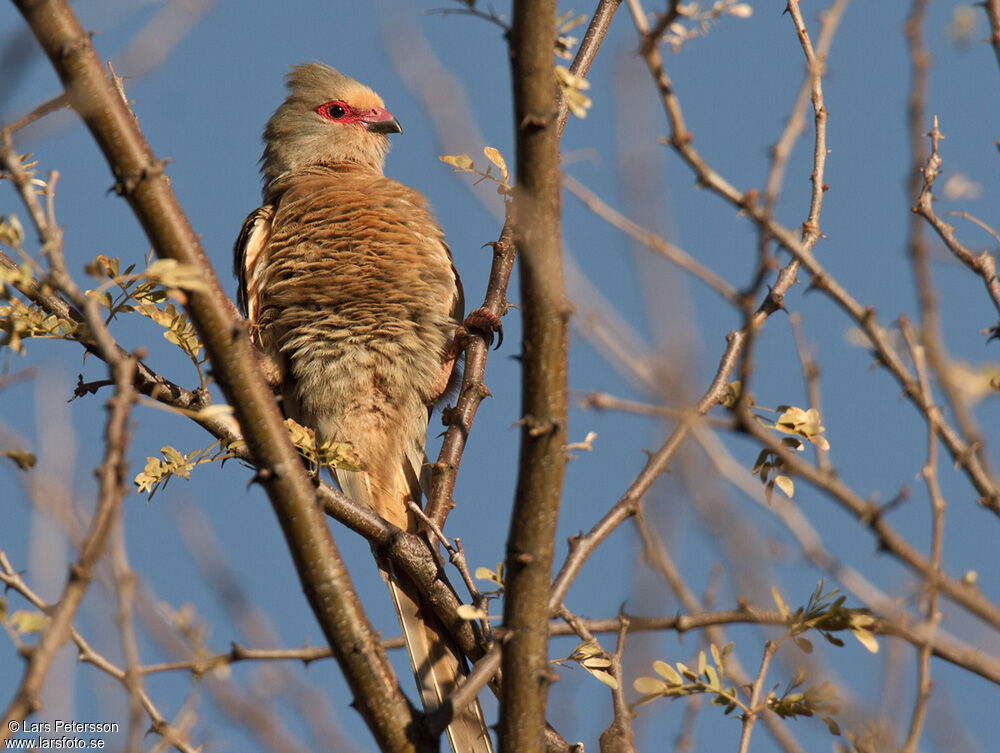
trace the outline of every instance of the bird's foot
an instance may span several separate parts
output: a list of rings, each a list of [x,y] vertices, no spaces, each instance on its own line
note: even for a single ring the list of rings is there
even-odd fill
[[[468,331],[474,330],[482,334],[486,337],[488,345],[492,345],[494,332],[498,334],[498,340],[495,348],[499,348],[503,340],[503,329],[500,317],[485,307],[480,307],[471,312],[464,321],[462,326]]]

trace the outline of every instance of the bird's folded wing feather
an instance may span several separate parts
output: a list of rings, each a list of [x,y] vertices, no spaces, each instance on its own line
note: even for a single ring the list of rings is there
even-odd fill
[[[258,296],[256,272],[264,266],[258,264],[259,256],[266,246],[271,234],[272,221],[275,213],[275,205],[269,204],[258,208],[246,218],[234,246],[234,271],[238,281],[238,290],[237,299],[241,310],[250,322],[256,321],[256,300]]]

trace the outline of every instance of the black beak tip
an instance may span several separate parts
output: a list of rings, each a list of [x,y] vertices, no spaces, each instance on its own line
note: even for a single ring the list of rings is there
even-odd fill
[[[374,122],[367,124],[367,129],[369,132],[386,134],[393,133],[402,133],[402,129],[398,120],[394,118]]]

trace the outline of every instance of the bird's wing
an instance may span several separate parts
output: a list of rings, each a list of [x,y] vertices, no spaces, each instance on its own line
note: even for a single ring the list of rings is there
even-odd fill
[[[257,287],[258,275],[264,264],[258,264],[259,257],[266,246],[271,233],[272,222],[276,206],[269,204],[258,208],[245,219],[234,247],[234,272],[238,280],[237,301],[242,312],[252,324],[256,319],[258,291]]]
[[[461,323],[464,317],[465,302],[464,299],[464,290],[462,282],[454,263],[450,248],[447,244],[442,241],[451,264],[451,271],[455,280],[456,292],[452,302],[451,315],[457,323]]]

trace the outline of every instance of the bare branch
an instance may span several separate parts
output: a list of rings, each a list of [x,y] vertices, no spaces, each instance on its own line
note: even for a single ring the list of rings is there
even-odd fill
[[[566,457],[568,339],[570,310],[564,289],[560,223],[559,139],[556,78],[552,60],[555,31],[555,0],[514,0],[510,42],[517,155],[514,239],[520,256],[519,275],[522,304],[522,406],[518,476],[507,546],[505,573],[504,627],[510,631],[504,643],[499,738],[501,750],[538,753],[544,748],[545,713],[550,671],[547,665],[548,622],[547,596],[550,586],[554,542]]]
[[[40,708],[39,694],[56,653],[71,636],[73,618],[92,579],[93,571],[104,552],[105,546],[118,517],[121,502],[126,492],[124,475],[126,467],[127,423],[134,396],[131,388],[135,362],[131,359],[122,359],[112,366],[117,389],[109,402],[109,412],[105,430],[105,457],[98,471],[99,488],[97,502],[89,530],[58,601],[47,611],[48,622],[38,641],[31,649],[21,682],[14,698],[4,713],[0,740],[7,740],[23,719]]]
[[[699,263],[682,249],[630,220],[609,206],[582,184],[568,175],[563,175],[563,186],[583,203],[596,215],[637,241],[657,252],[679,267],[702,281],[726,300],[736,306],[740,306],[739,294],[737,290],[713,271]]]
[[[376,635],[366,617],[316,501],[314,490],[290,441],[270,389],[258,365],[242,325],[234,320],[232,305],[222,291],[195,234],[179,206],[162,167],[139,130],[137,122],[107,76],[89,38],[64,0],[40,4],[16,0],[16,4],[56,69],[73,106],[93,134],[115,174],[117,191],[127,199],[158,255],[200,268],[207,283],[205,291],[192,291],[187,306],[221,386],[233,406],[258,470],[258,477],[269,494],[313,610],[333,648],[364,717],[380,746],[387,751],[429,750],[433,743],[410,736],[418,725],[415,711],[401,692]]]
[[[599,739],[601,753],[636,753],[631,722],[634,713],[625,700],[622,658],[624,652],[625,638],[629,628],[629,618],[620,614],[617,645],[615,651],[611,656],[610,674],[617,680],[617,685],[611,689],[613,704],[614,717],[610,726],[602,732]]]

